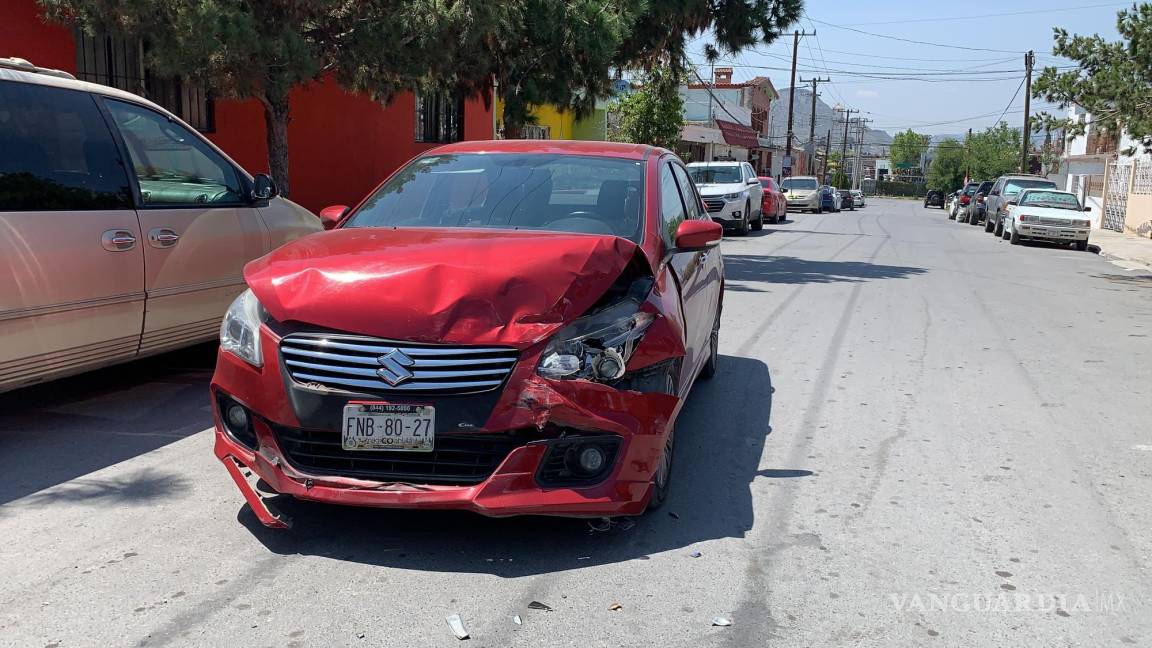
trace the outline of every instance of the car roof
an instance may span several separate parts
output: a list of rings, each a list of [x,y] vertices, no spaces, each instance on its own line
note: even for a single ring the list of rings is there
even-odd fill
[[[662,148],[641,144],[622,143],[598,141],[542,140],[481,140],[459,142],[431,149],[427,154],[462,153],[493,154],[500,153],[521,153],[613,157],[642,160],[654,155],[662,155],[671,152]]]
[[[138,95],[108,86],[78,80],[66,72],[37,67],[21,59],[0,59],[0,81],[12,81],[81,91],[146,105],[167,115],[174,117],[169,111]]]
[[[1063,190],[1040,187],[1034,187],[1030,188],[1024,188],[1021,193],[1021,195],[1032,192],[1057,193],[1071,195],[1079,198],[1077,194],[1073,192]]]
[[[1031,174],[1008,174],[1000,177],[1003,179],[1009,180],[1014,179],[1021,179],[1040,180],[1051,181],[1050,179],[1044,176],[1037,175]]]

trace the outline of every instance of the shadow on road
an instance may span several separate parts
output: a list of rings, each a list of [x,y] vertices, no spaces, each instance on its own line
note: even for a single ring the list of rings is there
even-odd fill
[[[601,531],[592,531],[588,521],[541,517],[492,519],[469,513],[354,508],[331,506],[278,497],[275,506],[294,518],[295,526],[286,532],[263,528],[245,505],[238,514],[238,520],[273,553],[319,556],[393,568],[443,572],[487,573],[512,578],[632,560],[646,560],[652,554],[686,548],[696,543],[724,537],[743,537],[752,527],[755,515],[750,488],[754,479],[804,478],[812,473],[789,466],[760,469],[760,460],[771,431],[772,388],[768,367],[760,361],[722,355],[720,370],[712,381],[697,383],[677,422],[677,446],[672,493],[663,509]]]
[[[0,395],[0,475],[4,476],[0,491],[0,505],[157,449],[211,426],[208,387],[215,361],[215,344],[207,344]],[[50,504],[53,500],[148,500],[180,486],[167,477],[138,475],[125,482],[78,481],[62,491],[44,495],[32,503]]]
[[[927,273],[925,268],[886,265],[857,261],[817,261],[785,256],[724,255],[725,278],[730,281],[759,282],[782,284],[857,282],[878,279],[898,279]],[[745,285],[742,290],[752,290]],[[726,286],[730,291],[733,286]]]

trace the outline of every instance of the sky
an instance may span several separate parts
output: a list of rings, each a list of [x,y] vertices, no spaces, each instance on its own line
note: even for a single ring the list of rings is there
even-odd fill
[[[806,0],[803,19],[793,28],[817,33],[800,40],[797,78],[828,77],[833,81],[819,86],[822,100],[830,106],[843,105],[862,112],[862,117],[874,120],[869,126],[894,134],[907,128],[933,135],[964,133],[969,127],[979,131],[1002,120],[1022,126],[1024,101],[1024,51],[1035,50],[1037,71],[1047,65],[1069,65],[1069,61],[1052,56],[1053,28],[1059,26],[1079,35],[1099,34],[1109,40],[1119,40],[1115,25],[1117,12],[1133,3],[1093,0],[1005,0],[969,0],[963,3],[941,2],[860,2],[856,0]],[[734,66],[734,80],[741,81],[759,75],[768,76],[779,90],[789,87],[792,40],[790,33],[771,44],[724,57],[716,64]],[[710,74],[702,53],[706,36],[691,43],[692,59],[704,79]],[[1046,109],[1061,114],[1065,111],[1033,99],[1032,113]]]

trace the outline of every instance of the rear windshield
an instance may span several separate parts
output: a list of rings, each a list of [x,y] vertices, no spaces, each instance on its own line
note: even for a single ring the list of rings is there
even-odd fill
[[[738,183],[742,182],[742,176],[740,168],[737,166],[726,165],[722,166],[697,167],[695,166],[687,168],[693,181],[697,184],[725,184]]]
[[[1033,190],[1028,190],[1021,195],[1020,206],[1048,207],[1075,210],[1079,210],[1080,206],[1078,198],[1073,194],[1064,192]]]
[[[782,190],[786,191],[790,189],[797,190],[815,190],[819,188],[819,185],[816,179],[812,178],[789,178],[782,181],[781,186]]]
[[[1053,181],[1038,179],[1034,180],[1026,179],[1012,179],[1006,181],[1005,187],[1003,193],[1007,195],[1017,195],[1021,190],[1031,188],[1048,188],[1055,189],[1056,185]]]
[[[964,194],[972,194],[976,193],[980,185],[978,184],[970,184],[965,187]]]
[[[496,154],[450,154],[421,157],[399,171],[360,207],[345,224],[345,228],[376,227],[469,228],[555,231],[620,236],[640,243],[642,236],[642,161],[584,156],[544,154]]]
[[[766,189],[771,190],[774,188],[773,183],[774,181],[770,179],[761,179],[761,186]]]

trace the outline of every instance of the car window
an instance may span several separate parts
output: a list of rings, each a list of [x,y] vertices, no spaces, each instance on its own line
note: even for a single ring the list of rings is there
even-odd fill
[[[799,191],[803,190],[812,191],[817,190],[820,186],[815,178],[787,178],[782,181],[781,186],[782,191],[794,190]]]
[[[762,186],[766,191],[771,192],[777,192],[775,185],[775,181],[770,178],[762,178],[760,181]]]
[[[670,247],[674,245],[675,235],[680,223],[684,221],[686,216],[685,207],[670,163],[662,163],[660,174],[661,218],[662,225],[661,232],[666,244]]]
[[[1014,179],[1005,181],[1004,194],[1012,196],[1019,194],[1023,189],[1030,188],[1048,188],[1055,189],[1056,186],[1054,182],[1046,180]]]
[[[375,191],[347,221],[343,227],[403,227],[517,229],[612,235],[640,242],[643,234],[643,161],[625,159],[539,153],[433,154],[411,162]]]
[[[1073,194],[1065,192],[1036,190],[1029,190],[1022,193],[1020,200],[1020,206],[1028,206],[1047,207],[1064,209],[1079,210],[1080,206],[1078,198]]]
[[[698,184],[727,184],[740,183],[742,180],[742,171],[739,166],[728,164],[729,165],[707,166],[692,166],[688,170],[692,180]]]
[[[120,209],[132,207],[131,188],[112,135],[95,101],[88,93],[3,80],[0,84],[0,211],[46,211]]]
[[[140,187],[143,206],[167,206],[233,204],[242,202],[243,193],[235,169],[221,156],[186,128],[162,114],[138,105],[107,99],[107,104],[128,148]]]
[[[701,200],[699,196],[696,192],[695,185],[690,179],[685,169],[680,164],[672,163],[672,168],[681,192],[683,201],[687,211],[687,219],[698,219],[707,218],[707,215],[701,207]]]

